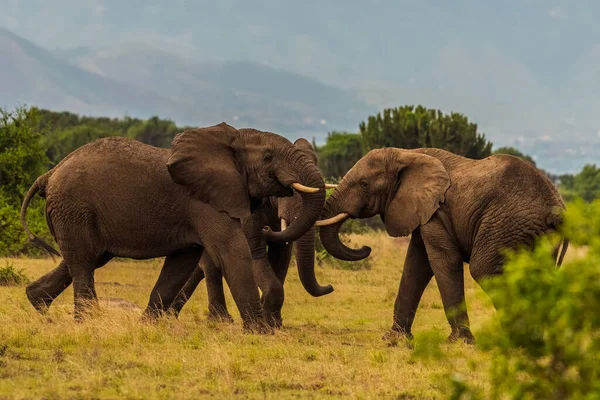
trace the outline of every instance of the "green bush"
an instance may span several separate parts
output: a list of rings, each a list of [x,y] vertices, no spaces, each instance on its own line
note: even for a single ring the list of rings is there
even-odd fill
[[[591,202],[596,199],[600,198],[600,167],[598,167],[594,164],[588,164],[583,167],[582,171],[575,175],[565,174],[559,177],[560,180],[559,189],[566,201],[571,201],[577,198],[581,198],[587,202]]]
[[[49,161],[45,154],[45,144],[44,137],[38,130],[40,116],[36,109],[27,109],[23,107],[10,112],[0,109],[0,256],[12,256],[21,254],[34,255],[40,255],[44,253],[40,250],[27,245],[28,239],[21,225],[19,217],[21,203],[25,194],[38,176],[45,172]],[[31,230],[52,243],[50,234],[45,220],[43,199],[37,197],[29,207],[27,220]]]
[[[581,200],[568,205],[563,232],[571,240],[570,251],[575,246],[587,246],[587,252],[583,257],[567,259],[560,268],[556,268],[551,253],[556,237],[544,237],[533,252],[520,252],[511,254],[503,275],[485,282],[484,287],[497,308],[496,318],[477,336],[479,347],[491,354],[491,368],[489,372],[491,398],[530,399],[600,399],[600,217],[600,199],[588,205]],[[454,398],[477,398],[477,391],[456,379]]]

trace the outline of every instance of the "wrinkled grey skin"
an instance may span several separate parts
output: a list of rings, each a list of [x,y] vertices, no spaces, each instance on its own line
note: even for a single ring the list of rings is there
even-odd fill
[[[323,296],[333,291],[333,286],[320,286],[316,278],[314,268],[314,257],[316,228],[313,227],[295,242],[279,243],[266,240],[260,245],[267,247],[267,255],[261,262],[269,264],[255,273],[255,277],[263,293],[262,300],[266,318],[272,327],[282,327],[281,309],[284,302],[284,284],[292,254],[292,246],[295,250],[297,267],[301,283],[308,293],[315,297]],[[214,320],[229,321],[233,320],[227,309],[223,290],[222,273],[222,267],[215,264],[206,252],[201,258],[200,263],[173,303],[171,310],[174,315],[178,315],[201,281],[206,277],[209,305],[209,318]],[[285,219],[287,227],[301,214],[303,206],[301,197],[297,192],[292,197],[278,198],[273,196],[265,199],[260,207],[253,212],[254,221],[260,224],[269,226],[275,231],[281,231],[281,219]],[[299,139],[293,144],[302,150],[317,166],[318,158],[311,144],[306,139]],[[251,224],[249,219],[244,222],[244,229],[248,235],[251,228]],[[274,285],[268,286],[268,281]]]
[[[452,330],[449,340],[460,338],[473,342],[464,300],[463,262],[469,263],[471,276],[477,281],[502,273],[504,261],[502,250],[526,246],[532,247],[536,237],[556,230],[562,221],[561,212],[565,206],[560,194],[544,174],[527,162],[509,155],[496,155],[480,160],[468,159],[443,150],[429,148],[410,150],[387,148],[370,151],[347,173],[325,204],[322,220],[344,212],[352,218],[365,218],[380,214],[388,234],[394,237],[412,235],[394,308],[394,319],[392,329],[385,337],[400,335],[411,337],[411,328],[422,293],[434,275],[439,288],[446,314]],[[343,221],[332,225],[320,227],[321,243],[332,256],[345,260],[359,260],[370,255],[370,248],[352,249],[341,243],[338,233]],[[566,239],[558,263],[560,265],[568,244]]]
[[[165,262],[144,314],[148,318],[155,318],[167,310],[196,267],[205,248],[211,258],[223,264],[227,281],[246,328],[268,331],[262,309],[254,273],[264,266],[259,262],[265,249],[248,247],[248,241],[259,242],[263,235],[262,226],[255,225],[247,237],[240,221],[251,217],[253,211],[268,196],[288,197],[294,195],[290,185],[295,182],[321,189],[315,193],[302,193],[304,207],[300,217],[283,233],[271,233],[271,240],[294,241],[310,229],[320,214],[325,197],[324,184],[316,165],[286,139],[273,133],[250,130],[238,130],[224,123],[211,127],[186,131],[176,136],[170,149],[156,148],[131,139],[119,137],[104,138],[85,145],[71,153],[54,168],[36,180],[23,202],[21,219],[31,240],[47,249],[52,249],[31,233],[25,224],[26,208],[36,192],[46,199],[47,223],[61,251],[62,260],[59,266],[27,287],[27,297],[38,310],[43,311],[72,281],[74,286],[75,319],[81,319],[90,303],[97,304],[93,272],[114,257],[145,259],[166,256]]]

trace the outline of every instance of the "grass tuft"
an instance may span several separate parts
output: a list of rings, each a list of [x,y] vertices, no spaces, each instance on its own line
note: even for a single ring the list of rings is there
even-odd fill
[[[13,263],[7,260],[5,263],[5,267],[0,268],[0,286],[17,286],[24,285],[29,283],[29,278],[23,273],[23,269],[16,270]]]

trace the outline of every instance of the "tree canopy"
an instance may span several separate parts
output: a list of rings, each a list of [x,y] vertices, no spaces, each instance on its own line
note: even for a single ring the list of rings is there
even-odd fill
[[[491,154],[492,143],[485,139],[485,134],[477,133],[477,124],[470,122],[466,116],[456,112],[445,114],[438,110],[426,108],[422,106],[407,105],[396,108],[386,109],[374,116],[369,116],[367,120],[360,123],[359,128],[365,153],[373,148],[394,147],[410,149],[414,148],[429,147],[441,148],[463,156],[475,159],[485,158]]]
[[[580,173],[573,175],[564,174],[560,176],[560,182],[559,186],[562,190],[564,196],[567,201],[577,197],[581,198],[587,202],[591,202],[595,199],[600,198],[600,169],[595,164],[591,165],[589,164],[584,166]]]

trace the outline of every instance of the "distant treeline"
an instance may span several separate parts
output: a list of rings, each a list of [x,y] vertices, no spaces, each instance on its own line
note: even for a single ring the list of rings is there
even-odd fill
[[[55,165],[73,150],[96,139],[109,136],[125,136],[156,146],[167,148],[176,134],[188,127],[179,127],[172,121],[155,117],[145,120],[127,117],[123,118],[91,117],[81,116],[68,112],[55,112],[34,107],[28,108],[22,107],[11,111],[0,109],[0,256],[25,253],[37,254],[35,250],[25,245],[27,240],[19,221],[19,209],[24,195],[37,177]],[[318,146],[313,142],[319,156],[319,167],[328,182],[337,182],[368,150],[384,147],[396,147],[407,148],[430,147],[442,148],[470,158],[481,159],[495,153],[513,154],[535,164],[532,158],[509,146],[492,151],[493,146],[467,117],[459,113],[444,114],[438,110],[428,109],[422,106],[403,106],[392,109],[388,109],[359,123],[359,133],[329,132],[325,145]],[[579,196],[588,202],[600,197],[600,169],[595,165],[586,165],[580,173],[556,176],[548,174],[568,201]],[[30,227],[47,239],[51,239],[44,220],[43,202],[37,200],[29,212]],[[358,229],[365,223],[350,224]],[[376,226],[374,221],[367,221],[367,225]]]

